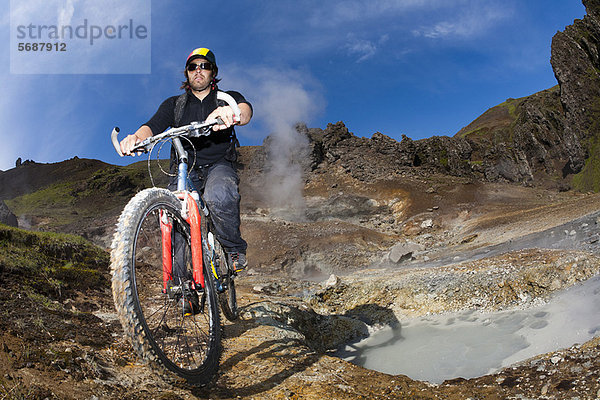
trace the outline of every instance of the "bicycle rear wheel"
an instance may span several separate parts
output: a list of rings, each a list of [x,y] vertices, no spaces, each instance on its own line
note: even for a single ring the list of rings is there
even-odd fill
[[[206,266],[203,266],[204,282],[192,282],[190,227],[182,217],[180,201],[169,190],[154,188],[142,191],[131,200],[121,215],[113,241],[111,257],[113,296],[120,320],[134,348],[140,357],[187,380],[189,384],[200,385],[210,382],[217,370],[220,354],[220,321],[214,281]],[[173,237],[178,236],[178,240],[168,241],[167,248],[171,243],[178,255],[171,255],[173,262],[173,273],[166,285],[163,279],[163,244],[161,233],[161,218],[172,227]]]
[[[229,321],[234,321],[238,319],[239,315],[234,277],[235,277],[234,272],[229,268],[227,256],[219,242],[215,239],[215,252],[217,256],[219,268],[219,278],[224,290],[218,292],[218,297],[222,312]]]

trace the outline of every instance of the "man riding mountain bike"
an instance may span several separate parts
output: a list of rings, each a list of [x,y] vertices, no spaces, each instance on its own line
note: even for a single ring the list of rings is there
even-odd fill
[[[214,53],[206,48],[197,48],[190,53],[186,61],[184,73],[186,79],[180,87],[186,91],[182,94],[170,97],[162,103],[152,118],[144,124],[134,133],[124,138],[120,143],[121,152],[126,155],[133,155],[132,150],[136,144],[149,137],[162,132],[170,127],[179,127],[195,121],[202,121],[220,118],[223,123],[219,125],[214,125],[212,135],[189,139],[181,142],[188,153],[188,163],[189,177],[196,189],[203,192],[203,197],[210,209],[217,237],[227,253],[230,264],[237,272],[247,267],[246,253],[247,245],[240,232],[240,208],[239,179],[234,166],[237,156],[236,148],[238,144],[233,125],[246,125],[251,119],[253,112],[251,104],[237,91],[226,91],[238,103],[241,113],[239,122],[234,120],[234,111],[227,105],[221,104],[217,97],[218,69]],[[174,149],[171,149],[171,178],[168,189],[176,190],[178,161]]]

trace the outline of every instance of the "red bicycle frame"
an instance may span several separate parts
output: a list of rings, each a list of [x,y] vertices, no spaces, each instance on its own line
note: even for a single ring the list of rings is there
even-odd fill
[[[193,280],[195,284],[199,284],[204,289],[204,280],[202,264],[203,262],[202,245],[201,228],[201,216],[196,202],[189,192],[180,192],[175,194],[183,202],[186,202],[181,205],[187,207],[187,216],[186,220],[190,226],[191,245],[193,272]],[[165,213],[161,209],[160,216],[160,220],[162,247],[163,281],[164,289],[165,293],[167,289],[167,282],[172,279],[172,227],[172,223],[167,220]]]
[[[162,253],[163,279],[163,292],[166,293],[167,291],[167,282],[172,279],[172,247],[171,238],[173,225],[168,219],[165,211],[161,209],[159,212],[160,227],[161,231]]]

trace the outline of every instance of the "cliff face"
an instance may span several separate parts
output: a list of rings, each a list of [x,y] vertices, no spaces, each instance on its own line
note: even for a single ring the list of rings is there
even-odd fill
[[[600,168],[600,93],[600,0],[583,0],[587,15],[581,20],[576,20],[573,25],[569,26],[563,32],[559,32],[553,37],[551,63],[560,86],[560,99],[564,109],[564,126],[563,137],[570,146],[566,146],[570,159],[569,166],[573,172],[577,173],[573,180],[573,185],[577,188],[583,190],[600,190],[599,174]]]
[[[600,0],[583,0],[587,14],[582,20],[577,20],[553,37],[551,49],[551,64],[558,82],[558,86],[521,99],[509,99],[504,103],[489,110],[455,135],[469,140],[474,149],[472,162],[481,161],[484,178],[490,181],[504,180],[531,185],[554,186],[560,189],[573,188],[584,191],[600,191],[600,101]]]

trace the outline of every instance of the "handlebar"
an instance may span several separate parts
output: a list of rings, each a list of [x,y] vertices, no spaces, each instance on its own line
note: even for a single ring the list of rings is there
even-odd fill
[[[117,153],[122,157],[124,156],[121,151],[120,146],[120,144],[117,137],[118,137],[118,134],[120,131],[119,127],[114,127],[111,134],[111,140],[114,147]]]
[[[152,136],[135,145],[132,151],[149,151],[153,144],[169,137],[177,137],[181,136],[194,137],[207,136],[211,134],[209,128],[214,125],[223,124],[223,121],[219,118],[202,122],[193,122],[184,126],[169,129],[160,134]],[[234,98],[225,92],[217,91],[217,99],[225,101],[232,109],[234,113],[234,122],[240,122],[241,118],[241,112]],[[113,146],[118,154],[122,157],[125,155],[121,152],[118,136],[120,129],[116,126],[111,133],[111,139]]]

